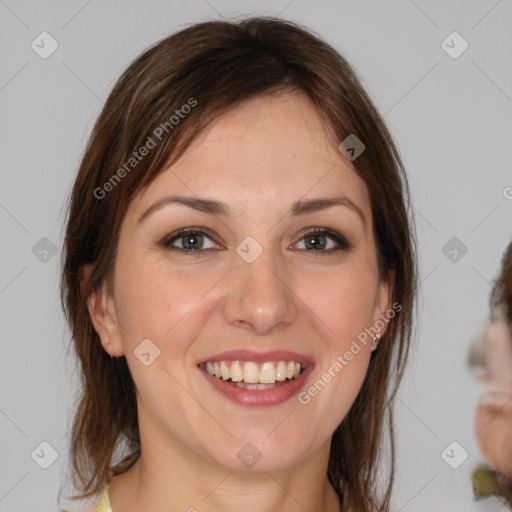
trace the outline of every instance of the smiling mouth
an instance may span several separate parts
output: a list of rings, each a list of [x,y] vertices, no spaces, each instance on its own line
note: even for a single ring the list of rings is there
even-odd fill
[[[256,363],[252,361],[238,361],[240,360],[231,361],[223,360],[214,362],[210,361],[198,365],[201,369],[212,376],[241,388],[251,390],[262,390],[275,388],[293,380],[302,375],[306,367],[304,363],[293,361],[269,361],[261,363]]]

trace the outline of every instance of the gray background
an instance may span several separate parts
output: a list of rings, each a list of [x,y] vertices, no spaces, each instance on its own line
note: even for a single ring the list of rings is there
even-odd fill
[[[65,356],[69,336],[58,301],[58,267],[64,219],[63,205],[94,121],[120,72],[148,45],[194,21],[251,14],[271,13],[307,25],[339,50],[355,68],[395,137],[409,176],[417,219],[421,280],[420,319],[415,354],[400,392],[397,408],[398,466],[393,502],[395,512],[504,510],[498,498],[473,503],[470,472],[481,459],[474,437],[473,417],[481,388],[466,362],[470,344],[480,337],[488,316],[488,295],[503,252],[512,235],[512,108],[512,0],[458,1],[397,0],[389,1],[278,1],[192,0],[187,3],[152,0],[147,2],[93,1],[48,2],[0,0],[0,44],[3,51],[0,73],[1,157],[0,219],[2,242],[0,277],[0,317],[2,333],[0,404],[0,511],[55,511],[58,487],[67,480],[67,436],[76,385],[72,355]],[[453,470],[440,455],[453,440],[469,453],[468,460]],[[41,58],[30,45],[46,30],[60,46],[48,59]],[[449,57],[441,43],[455,30],[470,44],[458,58]],[[453,236],[469,249],[454,263],[441,250]],[[58,452],[58,459],[46,470],[39,465],[51,452],[39,445],[46,441]],[[460,41],[453,42],[454,51],[461,48]]]

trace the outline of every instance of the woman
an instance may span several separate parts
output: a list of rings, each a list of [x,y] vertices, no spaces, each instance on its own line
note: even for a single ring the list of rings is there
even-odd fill
[[[71,194],[63,260],[62,297],[82,377],[82,392],[74,419],[71,442],[72,475],[80,497],[90,498],[89,509],[129,512],[148,510],[243,510],[388,511],[394,470],[393,401],[410,349],[416,289],[416,249],[408,186],[400,157],[381,118],[345,58],[304,28],[276,18],[254,18],[236,22],[213,21],[193,25],[155,44],[132,63],[117,82],[93,130]],[[383,449],[385,418],[389,429],[391,453],[387,486],[379,495],[377,471]],[[111,461],[123,444],[129,455],[117,466]]]
[[[486,329],[482,345],[483,356],[476,362],[482,382],[487,386],[476,411],[474,428],[480,450],[488,464],[480,464],[472,474],[473,487],[477,497],[496,495],[504,497],[508,504],[512,506],[512,242],[510,242],[502,257],[500,273],[493,286],[490,300],[491,310],[490,321]]]

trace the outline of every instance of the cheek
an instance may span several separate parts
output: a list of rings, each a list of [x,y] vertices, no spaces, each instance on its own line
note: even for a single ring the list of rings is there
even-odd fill
[[[371,269],[355,266],[346,268],[317,277],[313,282],[304,282],[301,290],[298,295],[315,315],[324,338],[336,355],[347,350],[353,340],[367,328],[372,327],[377,287],[377,277]]]
[[[364,331],[372,326],[377,282],[377,276],[372,270],[355,266],[331,273],[315,280],[315,286],[304,286],[300,295],[304,302],[314,314],[315,330],[322,338],[319,342],[323,347],[324,351],[316,371],[316,378],[305,391],[306,395],[302,395],[303,403],[309,402],[316,411],[329,411],[323,418],[323,427],[327,431],[335,429],[348,412],[358,394],[366,376],[371,352],[371,335]]]
[[[207,316],[203,311],[205,301],[203,298],[217,281],[209,278],[208,273],[191,273],[177,271],[165,262],[152,262],[150,257],[138,262],[135,258],[125,259],[119,258],[116,270],[116,312],[122,326],[121,334],[125,355],[141,399],[146,407],[150,407],[157,411],[160,404],[167,404],[170,410],[184,408],[190,399],[188,394],[184,394],[179,382],[185,382],[187,375],[185,366],[186,354]],[[159,352],[150,344],[144,345],[150,353],[150,359],[155,358],[147,367],[137,358],[137,350],[142,341],[147,339],[151,340],[157,348]],[[199,413],[194,409],[190,413]]]
[[[128,332],[132,333],[137,339],[152,338],[163,341],[165,337],[175,330],[186,316],[193,313],[198,302],[208,291],[214,281],[208,278],[208,273],[204,272],[198,273],[185,269],[179,270],[173,269],[165,260],[140,256],[128,259],[120,257],[117,262],[116,273],[116,311],[120,319],[125,325]]]

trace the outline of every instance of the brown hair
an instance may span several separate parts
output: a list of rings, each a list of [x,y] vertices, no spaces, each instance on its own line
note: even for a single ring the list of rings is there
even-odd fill
[[[392,302],[400,305],[376,351],[372,354],[366,378],[352,408],[333,434],[327,475],[343,505],[353,512],[388,511],[394,473],[393,401],[404,371],[410,348],[417,283],[416,242],[407,180],[399,154],[383,121],[352,68],[340,54],[305,28],[288,21],[267,17],[255,17],[236,22],[212,21],[194,24],[164,39],[145,51],[126,69],[112,90],[95,125],[81,162],[70,198],[62,262],[61,299],[71,330],[81,378],[81,393],[74,417],[70,446],[73,482],[82,492],[78,497],[92,496],[116,474],[126,471],[140,455],[138,423],[134,386],[125,357],[112,359],[102,347],[91,321],[85,301],[90,293],[111,277],[120,227],[129,202],[163,170],[164,165],[175,161],[206,126],[228,110],[253,97],[297,90],[309,97],[326,122],[338,144],[351,134],[355,134],[367,147],[352,163],[354,169],[367,185],[370,197],[380,277],[384,278],[391,267],[396,270]],[[384,461],[390,473],[384,496],[377,496],[377,476],[383,449],[383,426],[388,423],[391,453]],[[131,169],[126,164],[137,150],[163,128],[165,132],[154,149]],[[111,459],[121,439],[132,453],[121,464],[113,467]],[[87,285],[81,291],[79,273],[84,264],[95,265]],[[176,110],[195,103],[177,123],[170,121]]]
[[[503,255],[501,260],[500,273],[498,277],[494,282],[490,297],[491,314],[492,316],[498,307],[503,313],[507,322],[512,330],[512,242],[510,242]]]

